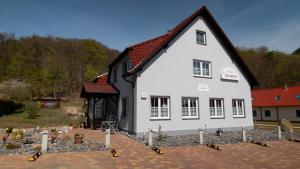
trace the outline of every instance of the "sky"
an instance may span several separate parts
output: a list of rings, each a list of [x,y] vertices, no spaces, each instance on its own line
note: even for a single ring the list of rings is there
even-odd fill
[[[109,47],[122,51],[128,46],[154,37],[165,33],[171,29],[203,5],[207,7],[235,46],[242,47],[254,47],[265,46],[272,50],[280,50],[289,53],[300,47],[300,0],[0,0],[0,32],[6,32],[15,33],[16,37],[29,36],[33,34],[44,35],[50,35],[68,38],[92,38],[104,44]]]

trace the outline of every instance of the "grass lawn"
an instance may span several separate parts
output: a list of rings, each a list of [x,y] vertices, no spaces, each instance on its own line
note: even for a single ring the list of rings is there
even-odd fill
[[[24,112],[20,113],[17,113],[1,117],[0,118],[0,128],[9,127],[7,126],[12,126],[16,128],[29,128],[33,127],[36,128],[37,126],[42,127],[60,126],[64,125],[75,124],[79,127],[79,123],[83,120],[83,116],[68,115],[65,111],[64,113],[64,108],[68,106],[78,107],[81,108],[82,106],[82,101],[79,99],[75,99],[64,103],[63,102],[60,109],[42,109],[38,112],[38,116],[34,119],[28,119],[28,114]]]

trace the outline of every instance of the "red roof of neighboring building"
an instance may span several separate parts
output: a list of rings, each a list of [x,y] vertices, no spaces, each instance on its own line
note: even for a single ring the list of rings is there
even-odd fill
[[[195,12],[190,16],[184,20],[174,28],[167,33],[161,36],[131,46],[125,49],[109,66],[110,67],[109,74],[110,74],[112,66],[117,63],[121,59],[127,55],[131,62],[133,67],[127,72],[132,73],[138,70],[138,68],[142,66],[146,63],[157,53],[163,48],[167,46],[170,41],[174,38],[182,31],[198,16],[202,16],[209,25],[213,30],[215,34],[219,37],[221,42],[225,42],[223,44],[228,50],[231,56],[237,63],[245,73],[251,85],[254,86],[258,84],[257,81],[253,75],[249,70],[246,65],[240,57],[238,53],[236,52],[235,48],[231,43],[225,34],[219,26],[213,17],[205,6],[203,6]]]
[[[252,90],[251,95],[252,93],[252,106],[255,107],[270,107],[289,106],[300,106],[300,86],[293,86],[295,87],[290,87],[285,89],[281,88],[263,89],[256,90]]]
[[[86,94],[118,94],[118,91],[111,85],[107,83],[108,72],[103,74],[98,76],[97,77],[93,82],[94,83],[85,83],[82,87],[81,93],[81,97],[86,97]]]

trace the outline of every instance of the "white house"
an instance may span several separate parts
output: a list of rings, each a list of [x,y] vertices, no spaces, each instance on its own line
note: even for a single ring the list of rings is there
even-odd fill
[[[129,47],[124,50],[109,66],[108,79],[108,83],[118,91],[118,107],[116,113],[120,128],[131,133],[139,135],[151,128],[156,131],[160,125],[163,131],[172,134],[189,134],[198,131],[199,128],[213,129],[220,128],[231,130],[242,127],[252,127],[253,123],[251,99],[251,87],[257,84],[256,80],[244,63],[232,44],[205,6],[204,6],[190,16],[175,27],[163,35]]]
[[[261,121],[281,121],[282,119],[286,119],[293,122],[300,122],[300,86],[292,86],[294,87],[282,88],[263,89],[257,90],[252,90],[252,98],[253,112],[253,116],[254,120]]]

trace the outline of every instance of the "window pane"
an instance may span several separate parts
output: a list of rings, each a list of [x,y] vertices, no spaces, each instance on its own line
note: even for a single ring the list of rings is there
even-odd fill
[[[160,102],[161,112],[161,117],[168,117],[168,98],[160,98]]]
[[[215,103],[213,99],[211,99],[210,102],[210,116],[215,116]]]
[[[197,31],[196,35],[197,41],[197,43],[205,44],[205,32],[201,32]]]
[[[205,76],[209,76],[210,75],[209,68],[209,63],[207,62],[202,62],[202,67],[203,75]]]

